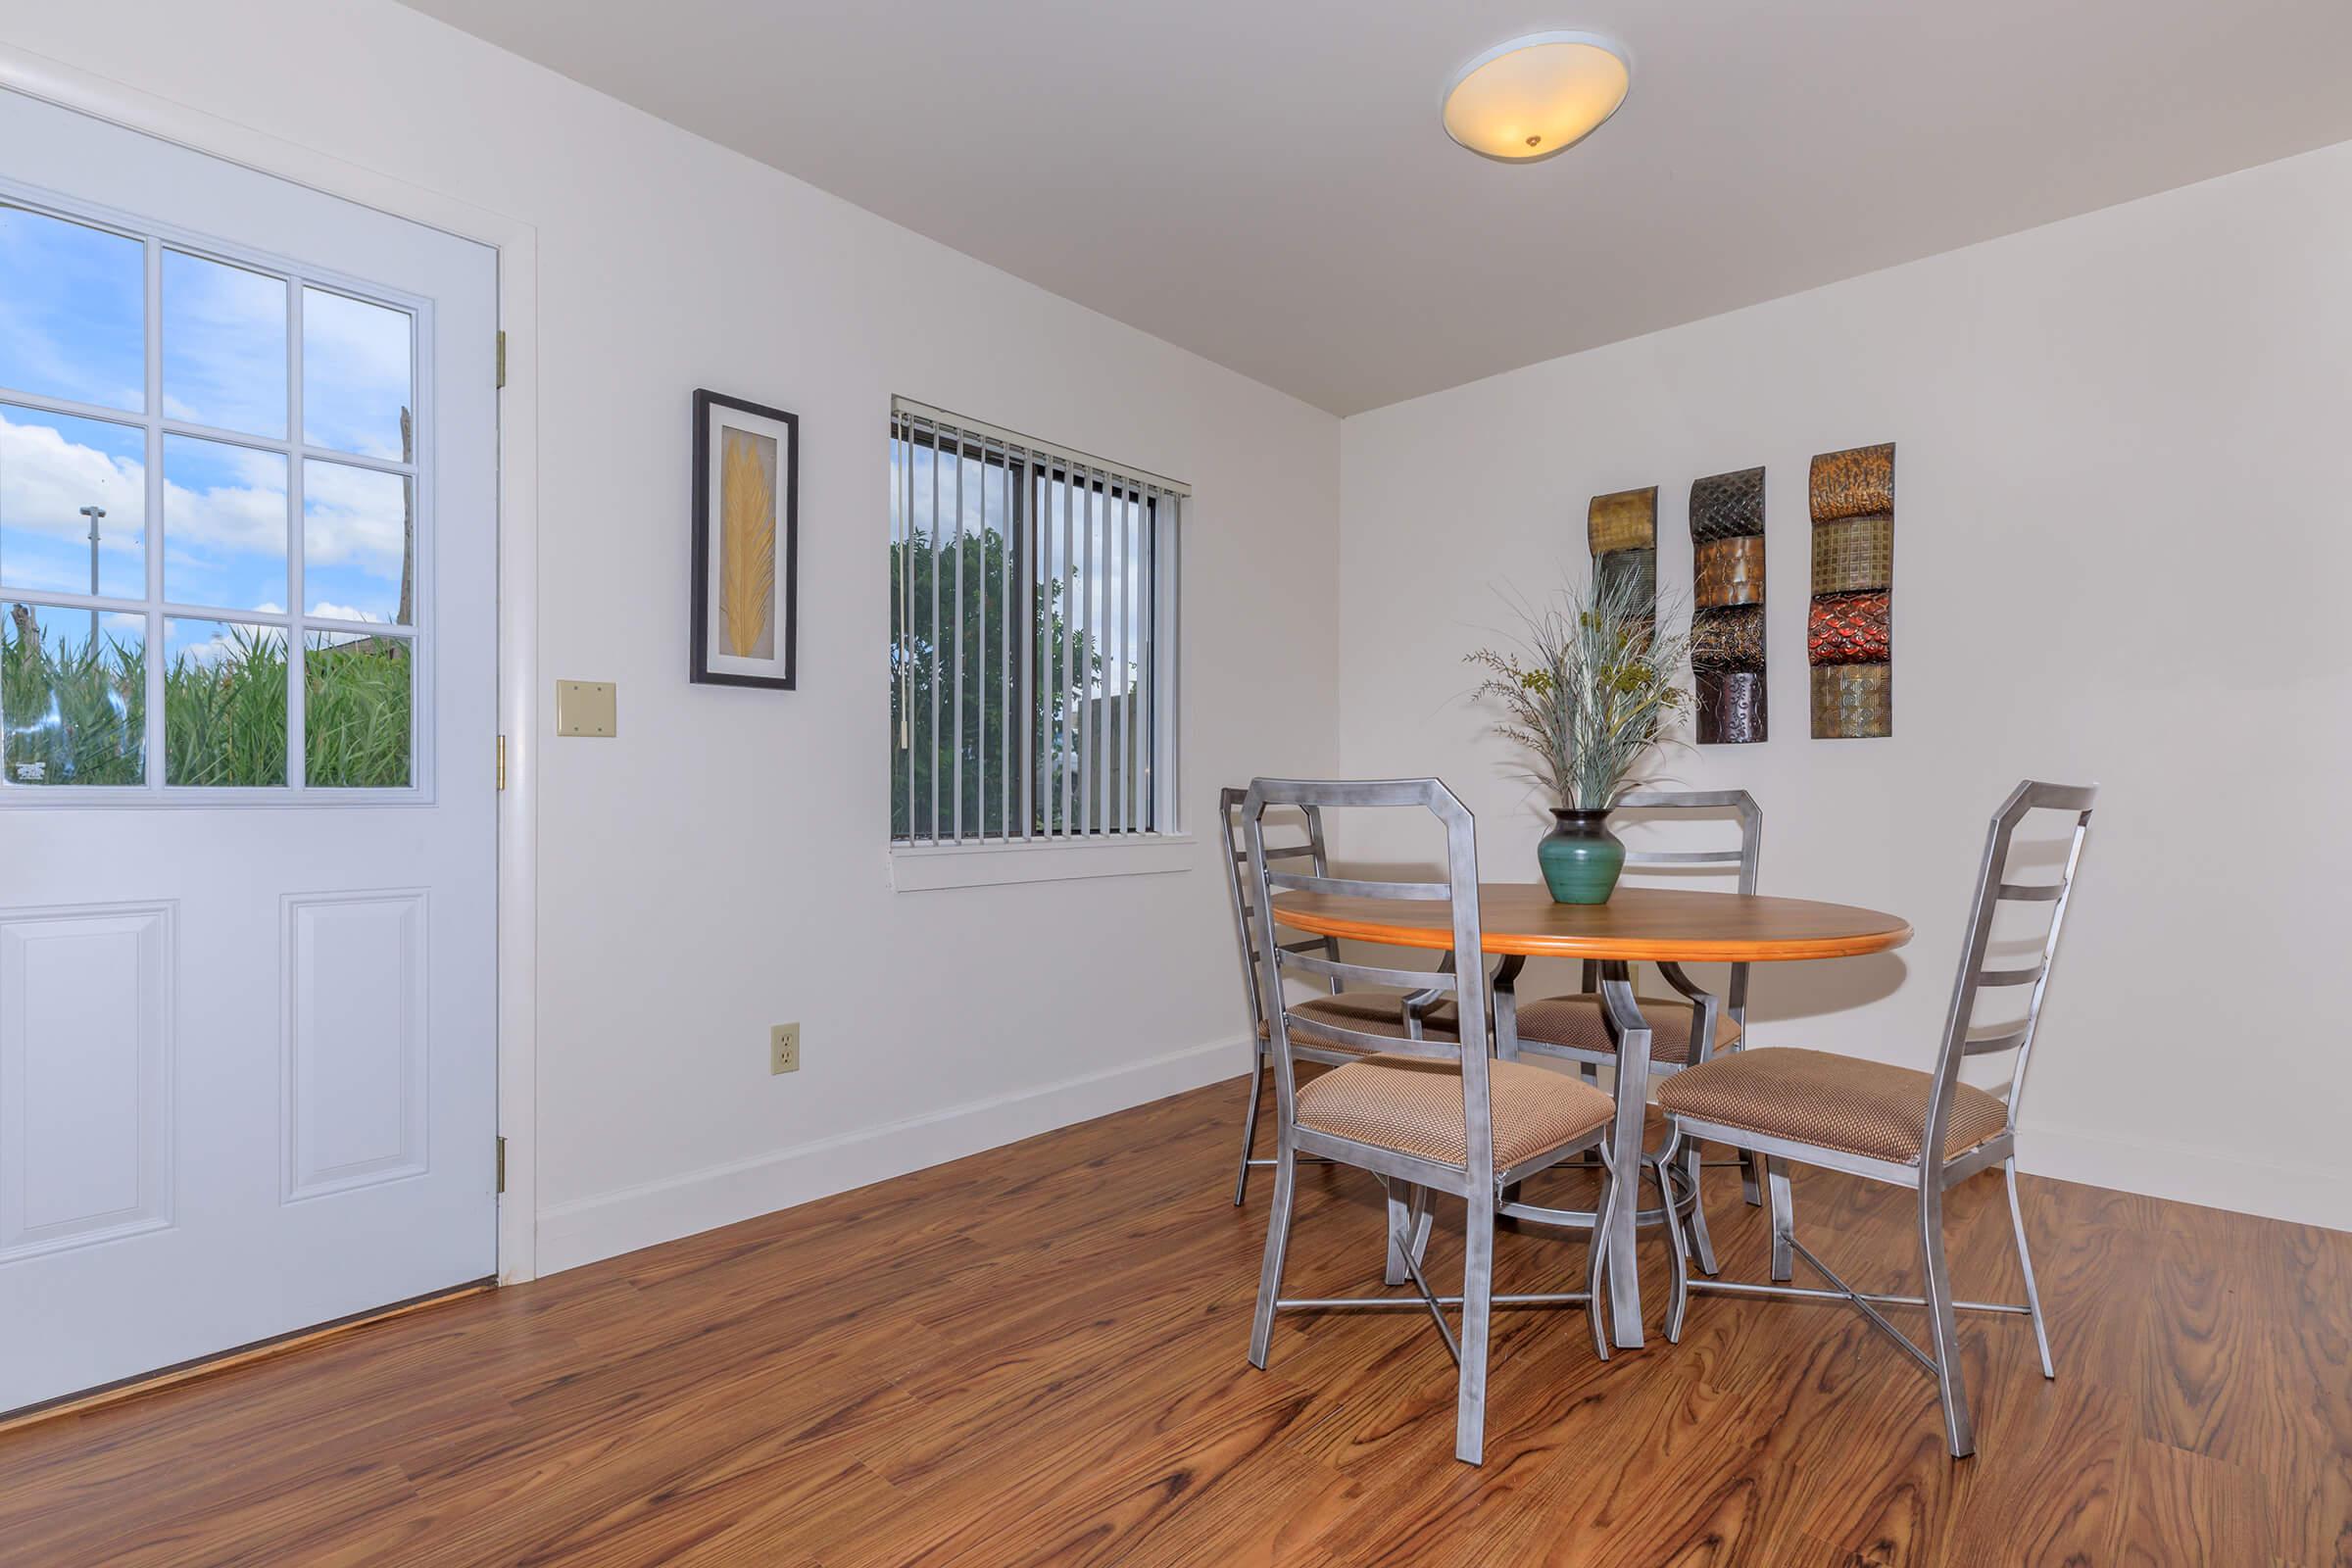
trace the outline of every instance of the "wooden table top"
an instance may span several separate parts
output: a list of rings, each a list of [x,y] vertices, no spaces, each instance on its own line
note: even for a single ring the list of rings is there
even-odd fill
[[[1910,941],[1913,928],[1897,916],[1856,906],[1793,899],[1622,885],[1603,906],[1555,904],[1543,884],[1486,883],[1480,889],[1483,945],[1490,955],[1637,961],[1776,961],[1852,956],[1892,950]],[[1451,906],[1292,892],[1273,900],[1276,922],[1306,933],[1417,949],[1447,951],[1452,946]]]

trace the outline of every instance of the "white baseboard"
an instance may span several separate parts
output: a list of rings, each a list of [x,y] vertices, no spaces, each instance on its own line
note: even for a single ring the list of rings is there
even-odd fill
[[[538,1270],[542,1276],[877,1182],[1231,1077],[1248,1069],[1248,1042],[1240,1036],[1110,1067],[1102,1070],[633,1187],[552,1205],[539,1212],[536,1243]]]
[[[2167,1200],[2340,1230],[2352,1230],[2352,1177],[2342,1170],[2314,1165],[2257,1162],[2210,1149],[2148,1143],[2028,1121],[2019,1128],[2017,1148],[2020,1168],[2029,1173],[2136,1193]]]

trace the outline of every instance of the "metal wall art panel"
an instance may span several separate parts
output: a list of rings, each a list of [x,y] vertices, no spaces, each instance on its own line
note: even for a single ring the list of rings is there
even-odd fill
[[[1891,587],[1892,516],[1881,514],[1815,523],[1812,544],[1813,590],[1816,594],[1884,589]]]
[[[1765,610],[1760,604],[1697,612],[1693,618],[1691,661],[1694,670],[1731,670],[1761,671],[1764,667],[1765,646]]]
[[[1765,467],[1756,467],[1700,478],[1691,485],[1690,508],[1690,530],[1695,544],[1737,537],[1762,537],[1765,531]]]
[[[1814,738],[1877,738],[1891,735],[1891,606],[1895,447],[1890,443],[1815,456],[1810,466],[1809,500],[1814,531],[1812,556],[1813,601],[1808,620],[1808,656],[1812,666],[1811,716]]]
[[[1655,550],[1657,486],[1645,488],[1592,497],[1589,509],[1589,550],[1595,558],[1624,550]]]
[[[1817,523],[1852,516],[1892,513],[1894,444],[1886,444],[1815,456],[1811,465],[1810,493],[1812,518]]]
[[[1656,591],[1656,485],[1592,497],[1588,509],[1588,543],[1594,562],[1595,590],[1606,593],[1621,582],[1631,582],[1633,593],[1654,613]]]
[[[1743,744],[1764,742],[1768,737],[1765,671],[1701,669],[1694,676],[1698,733],[1703,744]]]
[[[1716,609],[1764,603],[1764,540],[1756,535],[1709,541],[1694,546],[1694,605],[1701,609]]]
[[[1656,552],[1652,550],[1629,550],[1616,552],[1597,558],[1595,564],[1596,581],[1602,592],[1607,593],[1620,581],[1631,583],[1631,595],[1644,605],[1654,607],[1656,595]]]
[[[1891,735],[1890,663],[1818,664],[1812,667],[1812,725],[1815,738],[1884,738]]]
[[[1696,738],[1701,745],[1762,743],[1768,736],[1767,683],[1765,668],[1765,469],[1760,466],[1699,478],[1690,487],[1689,514],[1694,553],[1692,634]]]
[[[1884,591],[1817,596],[1811,606],[1808,629],[1809,662],[1818,664],[1886,663],[1890,652],[1889,618],[1891,595]]]

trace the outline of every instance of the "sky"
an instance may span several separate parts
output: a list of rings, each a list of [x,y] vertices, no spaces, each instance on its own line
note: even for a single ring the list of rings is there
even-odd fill
[[[1100,490],[1076,492],[1057,479],[1047,486],[1044,539],[1033,532],[1026,547],[1035,583],[1064,580],[1066,612],[1072,628],[1092,638],[1104,662],[1098,685],[1124,692],[1132,683],[1143,654],[1143,582],[1140,509],[1131,502],[1112,506]],[[941,549],[951,552],[959,524],[962,534],[1004,533],[1010,505],[1009,480],[1004,464],[957,456],[951,439],[937,456],[928,444],[910,443],[900,446],[901,483],[906,486],[905,509],[916,536],[928,540],[937,530]],[[954,627],[955,574],[952,564],[940,585],[951,601],[941,612],[941,626]],[[917,606],[912,625],[919,635],[929,629],[929,606]],[[965,585],[967,598],[978,595],[980,584]],[[1000,607],[987,606],[993,627]]]
[[[90,592],[90,523],[79,509],[99,505],[98,590],[103,597],[145,598],[146,437],[140,424],[53,414],[11,401],[13,391],[143,416],[146,400],[144,245],[136,240],[0,204],[0,590]],[[290,412],[288,281],[167,247],[162,264],[161,384],[165,416],[232,433],[284,440]],[[162,529],[166,598],[215,609],[279,612],[290,602],[288,458],[232,442],[171,433],[164,438]],[[401,410],[411,402],[411,318],[404,312],[306,285],[300,349],[303,439],[314,447],[379,459],[402,459]],[[402,567],[405,478],[322,458],[304,459],[301,528],[308,613],[381,622],[396,615]]]

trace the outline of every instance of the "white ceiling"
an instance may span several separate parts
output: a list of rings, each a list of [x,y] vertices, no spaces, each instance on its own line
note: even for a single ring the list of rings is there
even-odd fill
[[[1063,295],[1337,413],[1351,413],[2352,137],[2352,5],[2342,0],[408,0],[421,10]],[[1532,167],[1499,166],[1460,150],[1440,128],[1439,97],[1455,69],[1496,41],[1546,27],[1592,27],[1630,47],[1634,85],[1625,109],[1579,148]]]

